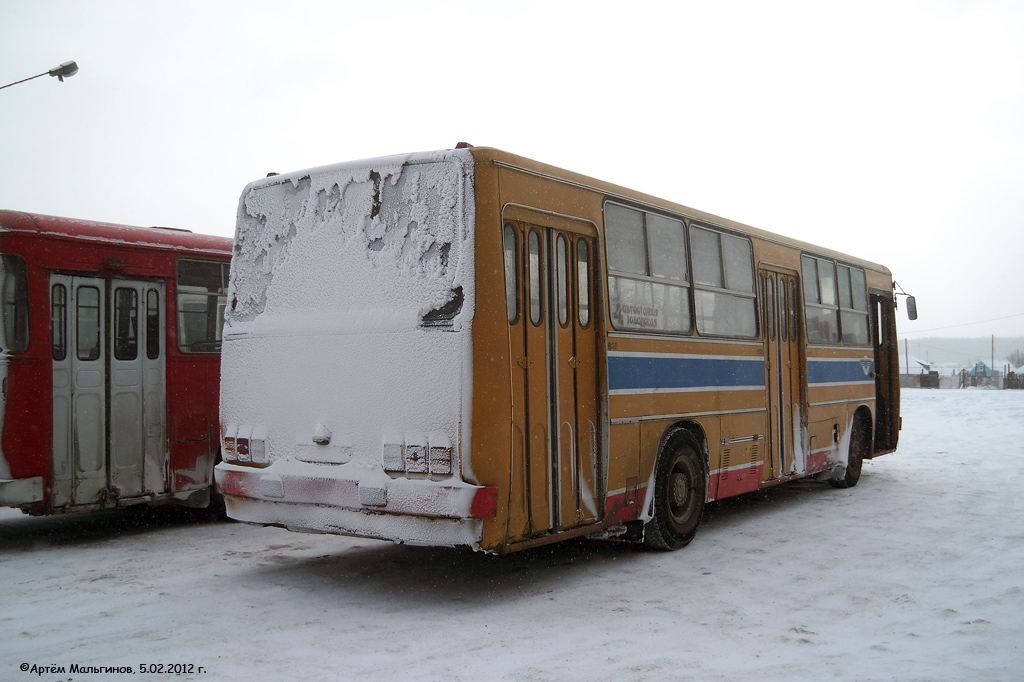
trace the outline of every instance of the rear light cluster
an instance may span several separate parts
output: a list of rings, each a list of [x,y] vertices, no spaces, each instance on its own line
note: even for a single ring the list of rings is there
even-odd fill
[[[267,430],[265,426],[242,425],[228,424],[223,430],[221,454],[223,461],[261,466],[266,466],[268,462],[266,442]]]
[[[383,466],[386,471],[396,473],[444,475],[452,475],[452,447],[449,439],[444,434],[430,434],[426,437],[416,436],[385,436],[383,446]]]

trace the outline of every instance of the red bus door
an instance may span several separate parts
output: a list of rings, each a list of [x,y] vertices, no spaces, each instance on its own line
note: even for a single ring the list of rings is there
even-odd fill
[[[136,497],[147,492],[164,492],[164,401],[163,284],[155,283],[51,275],[51,321],[53,333],[53,480],[52,507],[101,503],[108,497]]]

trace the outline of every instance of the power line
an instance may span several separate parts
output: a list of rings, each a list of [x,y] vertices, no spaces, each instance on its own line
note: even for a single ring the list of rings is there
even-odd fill
[[[914,334],[923,333],[961,327],[969,326],[1003,320],[1017,317],[1024,316],[1024,312],[1022,312],[1007,316],[974,322],[929,329],[909,331],[910,332],[902,332],[903,336]]]

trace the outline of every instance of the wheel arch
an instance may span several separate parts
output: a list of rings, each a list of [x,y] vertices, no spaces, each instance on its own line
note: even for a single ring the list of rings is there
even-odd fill
[[[684,420],[673,423],[665,429],[659,442],[657,455],[655,460],[654,471],[657,471],[658,461],[666,450],[666,447],[675,436],[681,432],[686,432],[696,441],[704,464],[705,486],[705,494],[710,496],[710,455],[708,439],[705,430],[698,422],[690,420]]]
[[[875,421],[871,410],[869,406],[865,404],[861,404],[855,409],[851,423],[851,428],[857,428],[858,421],[866,431],[868,443],[867,452],[864,456],[865,460],[874,457],[874,431]]]
[[[661,550],[678,549],[690,543],[695,535],[700,524],[704,508],[709,500],[709,457],[707,437],[702,427],[694,421],[680,421],[669,426],[662,432],[644,506],[642,538],[647,546]],[[690,498],[699,502],[687,501],[687,494],[678,495],[680,490],[695,490],[699,486],[703,487],[701,495]],[[686,465],[679,462],[693,462],[690,474],[685,473]],[[690,484],[675,482],[671,482],[681,477],[688,477]],[[680,452],[684,446],[693,454],[687,456]],[[700,473],[693,470],[697,466],[701,469]],[[675,486],[675,493],[670,486]]]

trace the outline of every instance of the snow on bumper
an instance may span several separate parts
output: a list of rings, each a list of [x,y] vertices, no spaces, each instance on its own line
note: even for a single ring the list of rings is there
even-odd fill
[[[44,482],[41,476],[24,479],[0,479],[0,506],[18,506],[42,501],[44,496]]]
[[[216,488],[224,495],[228,515],[237,520],[251,523],[282,525],[293,530],[323,532],[370,537],[414,544],[443,545],[477,545],[482,536],[482,520],[496,514],[496,488],[472,485],[456,480],[444,481],[393,479],[375,472],[344,467],[290,461],[276,463],[265,469],[221,463],[215,469]]]

